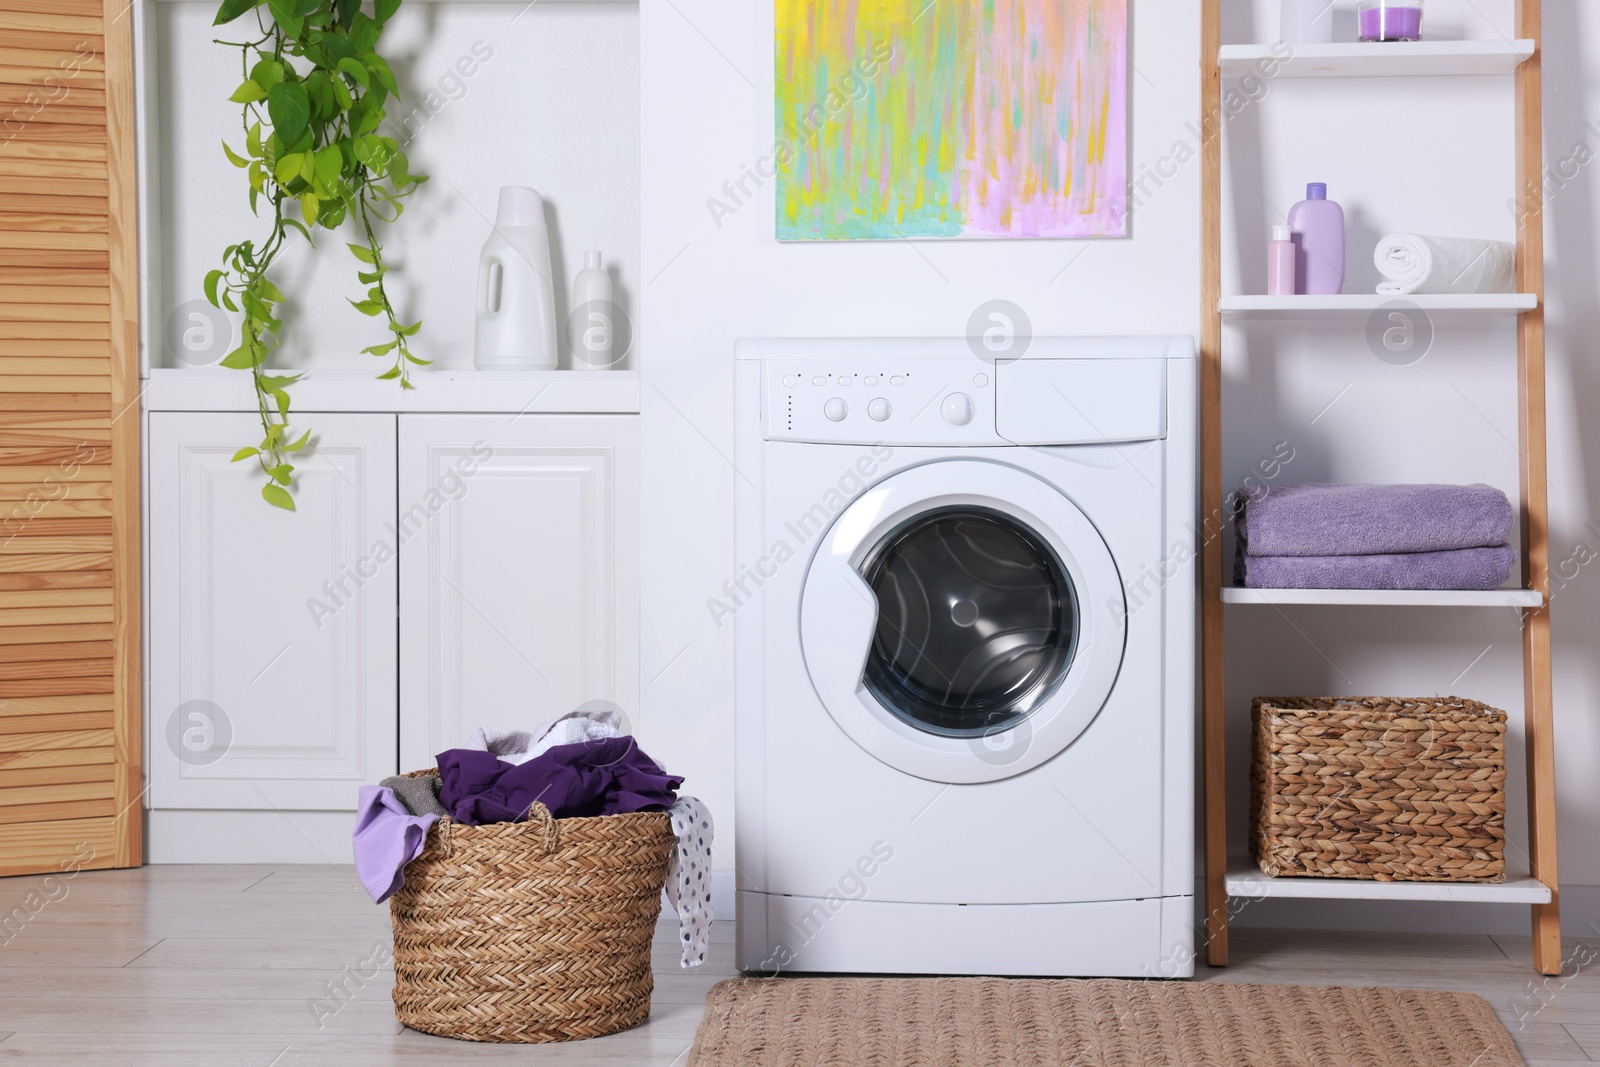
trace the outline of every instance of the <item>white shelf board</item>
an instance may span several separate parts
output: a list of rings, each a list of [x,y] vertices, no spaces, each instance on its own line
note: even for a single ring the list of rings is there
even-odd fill
[[[1366,880],[1305,877],[1268,877],[1250,863],[1231,865],[1226,878],[1226,890],[1229,896],[1257,899],[1268,898],[1510,903],[1548,903],[1551,899],[1551,890],[1537,879],[1509,871],[1503,883],[1431,882],[1382,882]]]
[[[1268,589],[1225,587],[1221,591],[1222,602],[1230,604],[1414,606],[1538,608],[1543,597],[1536,591],[1514,588],[1481,590]]]
[[[1227,45],[1220,47],[1218,58],[1223,78],[1234,78],[1252,74],[1261,77],[1363,77],[1491,75],[1510,74],[1534,53],[1534,42],[1530,39],[1510,40],[1462,40],[1301,45],[1265,44]],[[1284,49],[1290,50],[1289,58],[1283,58]]]
[[[640,379],[637,372],[625,370],[567,370],[518,372],[420,369],[412,371],[413,390],[403,390],[393,381],[378,381],[373,371],[311,370],[289,388],[295,412],[487,413],[528,414],[569,413],[637,414],[640,410]],[[255,411],[256,402],[249,376],[243,371],[208,368],[153,368],[143,384],[142,406],[149,411]],[[272,373],[296,373],[293,369],[272,368]]]
[[[1513,314],[1538,307],[1538,295],[1518,293],[1494,293],[1490,294],[1414,294],[1403,296],[1372,294],[1305,295],[1276,296],[1260,295],[1223,296],[1219,301],[1219,311],[1225,315],[1280,316],[1303,316],[1351,313],[1368,313],[1392,305],[1421,311],[1481,312]]]

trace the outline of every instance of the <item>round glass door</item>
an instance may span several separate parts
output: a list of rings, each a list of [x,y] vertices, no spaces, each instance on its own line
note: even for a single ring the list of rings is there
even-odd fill
[[[888,533],[860,568],[863,578],[877,598],[878,616],[862,679],[869,691],[895,716],[918,730],[949,737],[976,737],[1012,728],[1044,703],[1070,671],[1077,645],[1079,616],[1076,591],[1067,571],[1047,542],[1010,515],[972,505],[941,508],[918,515]]]
[[[1089,727],[1110,696],[1121,668],[1126,634],[1126,602],[1118,569],[1100,532],[1060,486],[1014,466],[985,459],[944,458],[902,469],[861,493],[838,514],[810,560],[800,602],[800,645],[811,684],[832,722],[871,755],[894,769],[932,781],[960,784],[996,781],[1024,773],[1056,757]],[[987,758],[989,737],[1022,738],[1005,761]]]

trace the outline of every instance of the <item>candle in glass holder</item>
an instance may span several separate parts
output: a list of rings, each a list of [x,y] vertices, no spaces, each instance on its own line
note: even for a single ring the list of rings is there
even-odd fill
[[[1363,0],[1358,6],[1358,38],[1364,42],[1391,41],[1420,41],[1420,29],[1422,14],[1422,0]]]

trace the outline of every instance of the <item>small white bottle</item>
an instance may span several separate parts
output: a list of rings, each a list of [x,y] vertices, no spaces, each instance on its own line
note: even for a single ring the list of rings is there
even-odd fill
[[[549,238],[540,193],[528,187],[503,187],[500,191],[495,228],[482,250],[478,279],[474,363],[479,370],[552,370],[558,367],[554,296]]]
[[[1281,0],[1280,41],[1292,45],[1302,45],[1332,43],[1333,38],[1333,0]]]
[[[1297,290],[1297,257],[1291,228],[1284,225],[1275,225],[1271,227],[1272,239],[1268,246],[1268,296],[1295,295]]]
[[[611,278],[602,265],[601,252],[587,250],[583,268],[575,277],[572,300],[573,311],[569,328],[574,367],[581,369],[608,369],[613,363],[614,328]]]

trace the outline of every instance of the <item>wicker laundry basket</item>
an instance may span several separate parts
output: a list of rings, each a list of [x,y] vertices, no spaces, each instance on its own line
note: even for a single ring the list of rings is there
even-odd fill
[[[472,826],[441,818],[430,831],[424,851],[405,869],[405,885],[391,898],[395,979],[393,997],[398,1019],[408,1027],[436,1035],[488,1042],[543,1042],[597,1037],[632,1027],[648,1017],[652,990],[651,945],[674,837],[667,813],[659,812],[554,820],[544,806],[535,804],[527,822]],[[408,777],[436,774],[432,769]]]
[[[1505,712],[1462,698],[1262,698],[1252,702],[1253,732],[1251,846],[1255,861],[1266,875],[1353,878],[1383,881],[1428,880],[1495,882],[1504,880]]]

